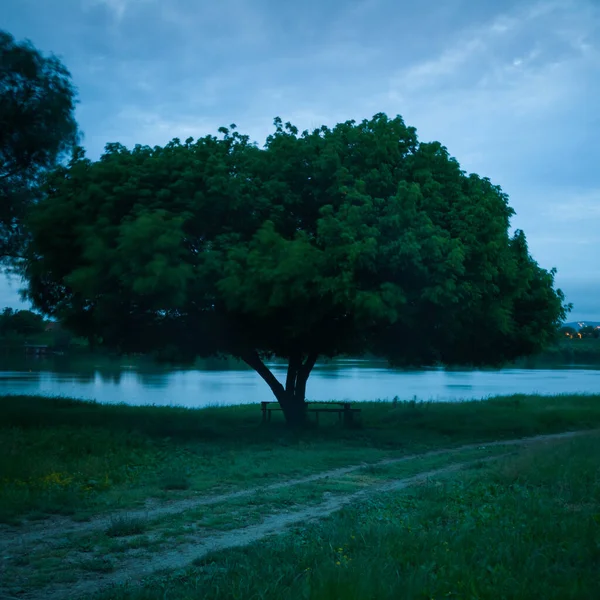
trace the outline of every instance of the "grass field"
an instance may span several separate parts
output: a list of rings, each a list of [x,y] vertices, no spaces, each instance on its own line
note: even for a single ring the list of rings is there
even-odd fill
[[[83,518],[98,511],[135,506],[150,497],[178,497],[197,492],[232,490],[265,483],[283,477],[293,477],[358,462],[380,460],[389,456],[494,439],[503,439],[575,429],[600,427],[600,396],[508,397],[476,402],[450,403],[363,403],[361,424],[351,430],[339,426],[335,419],[300,433],[289,431],[282,421],[261,425],[259,408],[253,405],[202,409],[114,406],[65,399],[7,396],[0,400],[0,522],[17,523],[22,517],[39,518],[53,514],[65,514]]]
[[[397,600],[402,599],[523,599],[592,600],[598,597],[600,551],[600,436],[536,447],[500,462],[464,471],[459,476],[431,481],[402,493],[384,494],[347,508],[316,525],[298,528],[289,534],[243,548],[208,555],[189,569],[156,577],[141,587],[121,588],[101,596],[105,600],[156,600],[167,598],[180,600],[225,599]]]
[[[476,402],[450,403],[361,403],[362,421],[351,428],[340,426],[335,418],[300,432],[289,430],[281,420],[262,425],[259,406],[199,409],[111,406],[73,400],[26,397],[0,397],[0,589],[0,594],[52,599],[85,597],[108,587],[101,600],[233,598],[350,598],[596,598],[600,552],[600,435],[596,433],[524,446],[513,442],[494,447],[487,442],[600,427],[600,396],[515,396]],[[120,585],[129,578],[137,582],[133,587]],[[300,526],[304,514],[311,522]]]

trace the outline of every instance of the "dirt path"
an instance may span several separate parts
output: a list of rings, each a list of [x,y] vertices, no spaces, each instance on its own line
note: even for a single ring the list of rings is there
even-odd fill
[[[313,482],[324,479],[342,476],[368,467],[392,465],[413,460],[439,456],[450,453],[471,450],[483,447],[494,447],[514,445],[523,446],[532,443],[564,439],[592,433],[597,430],[585,430],[490,442],[482,442],[388,459],[372,463],[361,463],[318,473],[300,478],[292,479],[230,493],[215,495],[194,497],[181,500],[161,502],[156,500],[149,500],[143,508],[117,511],[94,518],[86,522],[77,522],[67,517],[57,517],[19,527],[0,526],[0,551],[17,543],[24,544],[40,541],[51,543],[52,538],[63,538],[73,533],[84,533],[107,528],[116,519],[123,517],[130,519],[154,519],[184,512],[188,510],[250,496],[255,494]]]
[[[491,461],[507,456],[507,453],[490,457],[462,462],[438,469],[430,470],[410,477],[392,481],[347,495],[331,497],[319,504],[292,512],[281,512],[270,514],[259,524],[217,534],[207,535],[199,534],[185,544],[179,545],[170,552],[162,552],[150,558],[139,559],[134,557],[128,558],[121,562],[117,570],[109,574],[90,577],[65,585],[52,585],[40,590],[24,594],[18,596],[22,600],[61,600],[65,598],[76,598],[118,585],[129,583],[134,584],[158,571],[165,570],[177,570],[189,566],[194,560],[199,559],[214,551],[244,546],[260,540],[271,535],[279,534],[295,523],[310,523],[328,516],[350,504],[364,499],[374,493],[397,491],[424,481],[430,478],[454,472],[476,463]],[[0,591],[0,600],[4,599]]]
[[[26,600],[75,598],[128,582],[136,583],[157,571],[182,569],[213,551],[247,545],[271,535],[284,532],[291,524],[309,522],[326,517],[347,505],[364,499],[371,494],[399,490],[431,478],[454,472],[478,462],[495,460],[507,455],[501,454],[456,463],[403,478],[384,482],[359,491],[340,495],[328,495],[318,504],[301,506],[292,511],[271,511],[260,523],[222,532],[202,530],[194,531],[178,542],[169,540],[169,547],[148,556],[132,550],[123,553],[113,571],[109,573],[78,573],[78,579],[69,583],[52,584],[36,589],[10,590],[3,586],[0,578],[0,600],[20,598]],[[242,497],[258,492],[286,487],[344,475],[368,466],[379,466],[474,449],[513,445],[524,446],[545,442],[562,440],[599,431],[595,430],[571,432],[486,443],[473,444],[381,461],[376,463],[355,465],[239,492],[217,496],[201,497],[154,507],[139,512],[140,516],[157,518],[161,516],[181,512],[187,509]],[[33,546],[64,542],[69,532],[93,531],[110,523],[114,515],[82,524],[67,521],[67,530],[54,520],[48,527],[37,525],[22,533],[11,531],[8,536],[0,531],[0,560],[3,554],[25,553]],[[74,564],[84,556],[74,548],[64,559],[66,565]]]

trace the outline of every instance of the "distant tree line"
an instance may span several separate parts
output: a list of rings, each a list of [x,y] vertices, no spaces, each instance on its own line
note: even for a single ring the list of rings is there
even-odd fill
[[[594,327],[590,325],[587,325],[578,330],[572,327],[565,327],[561,328],[560,333],[561,339],[582,340],[580,339],[600,339],[600,327]]]
[[[534,368],[546,365],[551,366],[578,365],[600,365],[600,329],[591,326],[587,326],[578,330],[570,326],[560,328],[556,341],[541,352],[533,356],[516,361],[516,366],[522,366],[530,368]]]
[[[25,338],[40,335],[44,333],[46,329],[46,323],[43,317],[29,310],[14,310],[11,308],[5,308],[0,315],[0,335],[5,336],[10,334],[21,336]]]
[[[11,308],[4,308],[0,314],[0,347],[18,347],[28,345],[44,345],[56,350],[67,350],[75,341],[74,335],[62,327],[58,322],[46,320],[40,315],[28,310],[15,310]]]

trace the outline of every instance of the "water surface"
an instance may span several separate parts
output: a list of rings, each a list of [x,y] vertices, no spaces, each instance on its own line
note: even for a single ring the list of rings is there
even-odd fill
[[[92,399],[105,403],[176,405],[191,407],[253,403],[273,399],[267,386],[255,372],[233,361],[202,361],[193,369],[167,369],[139,360],[84,357],[6,357],[0,357],[0,394],[35,394]],[[410,370],[389,369],[384,361],[360,360],[338,360],[316,365],[307,385],[307,397],[312,400],[342,400],[359,401],[388,400],[397,396],[401,399],[452,401],[520,393],[533,394],[600,393],[600,369],[581,366],[565,368],[482,370],[444,370],[440,369]],[[272,365],[275,374],[283,381],[285,372],[283,365]]]

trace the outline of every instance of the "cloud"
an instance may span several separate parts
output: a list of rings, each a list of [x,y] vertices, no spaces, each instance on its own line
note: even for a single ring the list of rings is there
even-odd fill
[[[84,8],[92,8],[100,6],[105,8],[110,12],[117,22],[121,21],[127,11],[137,8],[142,4],[155,1],[156,0],[84,0]]]
[[[374,101],[388,112],[401,112],[409,124],[417,126],[421,139],[439,139],[459,159],[464,169],[488,176],[510,193],[519,215],[527,213],[526,198],[533,197],[533,187],[542,198],[546,189],[570,187],[575,180],[584,187],[596,180],[590,148],[597,125],[590,109],[590,98],[600,94],[600,78],[593,75],[600,72],[600,54],[596,32],[600,22],[600,7],[583,2],[542,3],[526,10],[519,8],[509,15],[497,16],[476,27],[454,33],[442,51],[389,75],[387,90]],[[527,230],[528,220],[518,223]]]
[[[595,321],[600,321],[600,273],[596,273],[596,278],[592,280],[589,276],[586,278],[564,278],[558,277],[557,282],[566,294],[566,302],[573,302],[573,311],[567,316],[568,321],[586,320]]]
[[[177,0],[161,1],[158,11],[160,20],[171,25],[179,34],[177,45],[179,49],[191,48],[206,43],[206,50],[216,54],[225,50],[236,50],[242,47],[261,47],[270,39],[268,23],[269,13],[261,9],[262,2],[251,2],[244,0],[194,1]],[[198,60],[198,55],[187,56],[182,52],[181,60],[189,59]],[[142,2],[147,0],[126,0]],[[243,60],[243,56],[237,57]]]
[[[550,221],[566,224],[581,222],[591,223],[595,230],[595,234],[600,238],[600,188],[568,193],[564,193],[561,200],[549,203],[541,212],[541,216]]]
[[[360,120],[380,111],[402,115],[408,124],[416,126],[421,140],[441,140],[466,170],[476,172],[503,186],[517,212],[512,225],[525,230],[534,256],[545,267],[556,266],[567,293],[573,286],[576,304],[586,288],[574,284],[578,277],[597,278],[593,257],[600,254],[599,195],[597,134],[599,121],[592,100],[600,95],[600,4],[595,0],[498,0],[494,2],[366,0],[290,3],[276,3],[272,0],[222,0],[213,3],[190,0],[57,0],[52,6],[32,0],[2,0],[0,17],[9,24],[20,13],[21,33],[64,56],[81,91],[78,112],[90,158],[97,158],[107,141],[162,145],[171,139],[215,134],[219,126],[234,122],[260,144],[271,131],[276,114],[303,130],[352,118]],[[71,10],[76,1],[83,10]]]
[[[22,302],[20,295],[20,291],[24,286],[23,282],[19,278],[14,276],[8,277],[0,277],[0,310],[5,307],[18,308],[23,308],[29,305]]]
[[[389,79],[389,93],[394,99],[401,98],[410,104],[431,94],[434,100],[442,97],[443,103],[454,94],[463,96],[469,105],[457,107],[469,117],[473,106],[477,105],[487,113],[500,108],[534,111],[544,110],[579,91],[565,86],[581,74],[582,69],[599,67],[600,59],[597,44],[590,41],[599,21],[599,10],[591,14],[587,11],[572,12],[570,3],[539,3],[541,4],[511,16],[501,16],[474,30],[462,31],[455,35],[456,40],[438,55],[403,69]],[[572,66],[576,67],[575,77],[570,77]],[[554,27],[548,28],[549,22],[554,23]]]
[[[208,134],[216,134],[217,128],[224,124],[210,119],[191,115],[180,115],[170,118],[165,117],[161,111],[140,110],[134,107],[125,107],[118,115],[118,123],[128,123],[131,133],[125,137],[115,137],[115,141],[119,139],[126,145],[131,146],[135,145],[136,140],[144,140],[144,143],[152,146],[163,144],[177,136],[183,141],[189,137],[199,138]]]

